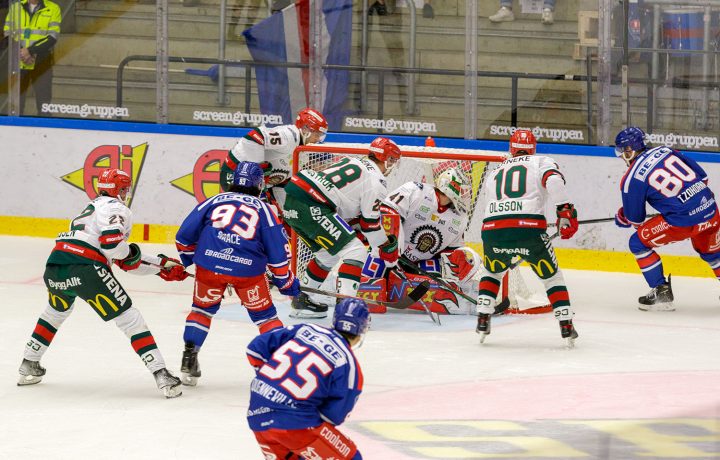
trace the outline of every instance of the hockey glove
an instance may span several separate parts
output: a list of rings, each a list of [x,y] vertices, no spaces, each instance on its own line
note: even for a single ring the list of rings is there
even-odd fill
[[[168,257],[162,254],[158,254],[158,258],[162,261],[160,262],[161,268],[158,274],[164,281],[181,281],[187,278],[189,274],[185,269],[180,260]]]
[[[560,234],[561,239],[569,239],[577,232],[579,224],[577,218],[577,213],[572,203],[566,203],[557,206],[556,211],[558,220],[556,225]]]
[[[399,250],[398,240],[395,235],[387,235],[388,241],[378,247],[378,254],[379,258],[385,261],[388,266],[394,266],[397,262],[399,258]]]
[[[291,297],[297,297],[300,293],[300,285],[299,281],[295,276],[292,271],[288,271],[288,276],[282,278],[274,277],[272,280],[273,284],[277,287],[281,294]]]
[[[464,282],[478,271],[479,259],[470,254],[466,253],[466,248],[459,248],[452,251],[449,255],[443,254],[441,257],[443,264],[443,273],[448,275],[447,278],[456,280],[460,282]]]
[[[632,226],[631,222],[625,217],[623,207],[620,207],[615,216],[615,224],[619,227],[624,228],[628,228]]]
[[[115,264],[125,271],[131,271],[136,269],[140,266],[141,262],[141,251],[139,247],[136,243],[130,243],[129,246],[130,251],[128,255],[123,259],[115,260]]]

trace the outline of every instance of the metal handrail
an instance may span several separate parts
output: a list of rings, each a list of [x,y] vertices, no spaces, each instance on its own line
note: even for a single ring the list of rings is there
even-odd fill
[[[511,126],[517,126],[518,104],[517,94],[518,90],[518,83],[519,79],[562,81],[597,82],[597,76],[590,75],[527,73],[500,71],[476,71],[441,69],[345,65],[335,65],[327,64],[322,66],[322,70],[335,70],[358,71],[369,73],[376,73],[378,77],[378,118],[382,118],[384,111],[384,82],[386,73],[404,73],[412,75],[428,75],[461,76],[474,75],[478,77],[501,78],[511,78]],[[247,60],[222,60],[210,58],[176,57],[168,57],[169,62],[186,63],[219,64],[241,66],[245,66],[245,111],[250,112],[251,96],[251,73],[253,67],[309,68],[309,64],[297,63],[273,62],[266,62]],[[637,84],[662,84],[677,88],[720,88],[720,81],[697,81],[688,79],[674,78],[668,82],[663,79],[641,78],[628,78],[628,83]],[[132,55],[123,59],[117,68],[116,85],[116,107],[123,107],[123,77],[125,67],[132,61],[156,61],[156,55]],[[592,105],[588,104],[588,112],[587,125],[589,132],[593,131],[591,120]],[[620,78],[612,78],[612,84],[620,83]],[[589,94],[588,102],[592,100]]]

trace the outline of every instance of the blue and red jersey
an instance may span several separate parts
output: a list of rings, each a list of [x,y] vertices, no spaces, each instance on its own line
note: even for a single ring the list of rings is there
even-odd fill
[[[248,424],[253,431],[264,431],[270,429],[294,430],[315,427],[325,421],[334,425],[340,425],[351,411],[362,391],[363,377],[359,364],[346,339],[335,331],[313,324],[306,323],[277,329],[258,336],[252,340],[247,349],[248,360],[256,369],[256,376],[251,385],[251,393],[248,414]]]
[[[660,213],[670,225],[681,227],[693,226],[707,221],[715,215],[716,209],[714,194],[707,185],[707,174],[696,162],[679,152],[668,147],[663,146],[650,149],[638,155],[620,182],[624,214],[632,224],[640,225],[646,220],[646,202]]]
[[[268,205],[256,197],[238,193],[229,192],[217,195],[196,206],[184,220],[176,236],[176,247],[184,265],[188,266],[193,264],[214,272],[239,277],[249,277],[264,274],[267,266],[277,278],[287,277],[289,270],[289,246],[287,234],[280,222]]]

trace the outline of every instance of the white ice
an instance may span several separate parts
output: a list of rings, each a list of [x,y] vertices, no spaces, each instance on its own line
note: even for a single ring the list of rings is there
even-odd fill
[[[720,454],[720,285],[712,278],[673,277],[676,312],[640,312],[635,299],[649,290],[640,275],[566,270],[565,275],[576,314],[575,323],[580,335],[575,349],[565,350],[556,320],[550,315],[516,315],[494,319],[492,333],[483,346],[478,343],[473,317],[444,317],[440,328],[421,312],[374,314],[372,328],[358,353],[364,372],[364,393],[343,429],[358,444],[365,459],[384,460],[474,458],[718,458]],[[48,372],[40,384],[18,388],[16,381],[23,348],[47,300],[41,273],[54,240],[22,237],[0,237],[0,292],[2,300],[0,339],[0,459],[262,459],[245,419],[252,371],[243,351],[257,331],[233,296],[220,311],[200,355],[203,375],[197,387],[184,389],[183,397],[167,401],[158,391],[151,376],[114,323],[105,324],[84,302],[78,300],[74,313],[64,324],[42,361]],[[172,372],[179,373],[184,321],[191,302],[192,280],[176,283],[121,273],[117,275],[145,318]],[[289,303],[274,291],[282,320],[289,324]],[[172,246],[143,244],[143,251],[174,253]]]

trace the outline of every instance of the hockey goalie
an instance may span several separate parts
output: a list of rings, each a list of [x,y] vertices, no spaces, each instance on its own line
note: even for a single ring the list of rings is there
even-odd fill
[[[438,175],[433,184],[408,182],[388,194],[381,205],[382,223],[390,241],[399,243],[393,246],[394,254],[370,254],[363,268],[363,280],[358,295],[369,300],[396,301],[417,282],[430,280],[431,288],[422,300],[431,311],[443,314],[466,314],[472,311],[473,304],[458,293],[462,293],[473,299],[476,294],[478,284],[471,280],[481,266],[480,258],[474,250],[464,246],[464,233],[469,217],[463,198],[464,179],[461,173],[454,169],[448,169]],[[385,306],[371,305],[371,313],[382,313],[386,312]],[[442,278],[445,283],[431,279],[424,273],[429,273]],[[422,310],[421,305],[410,308]]]

